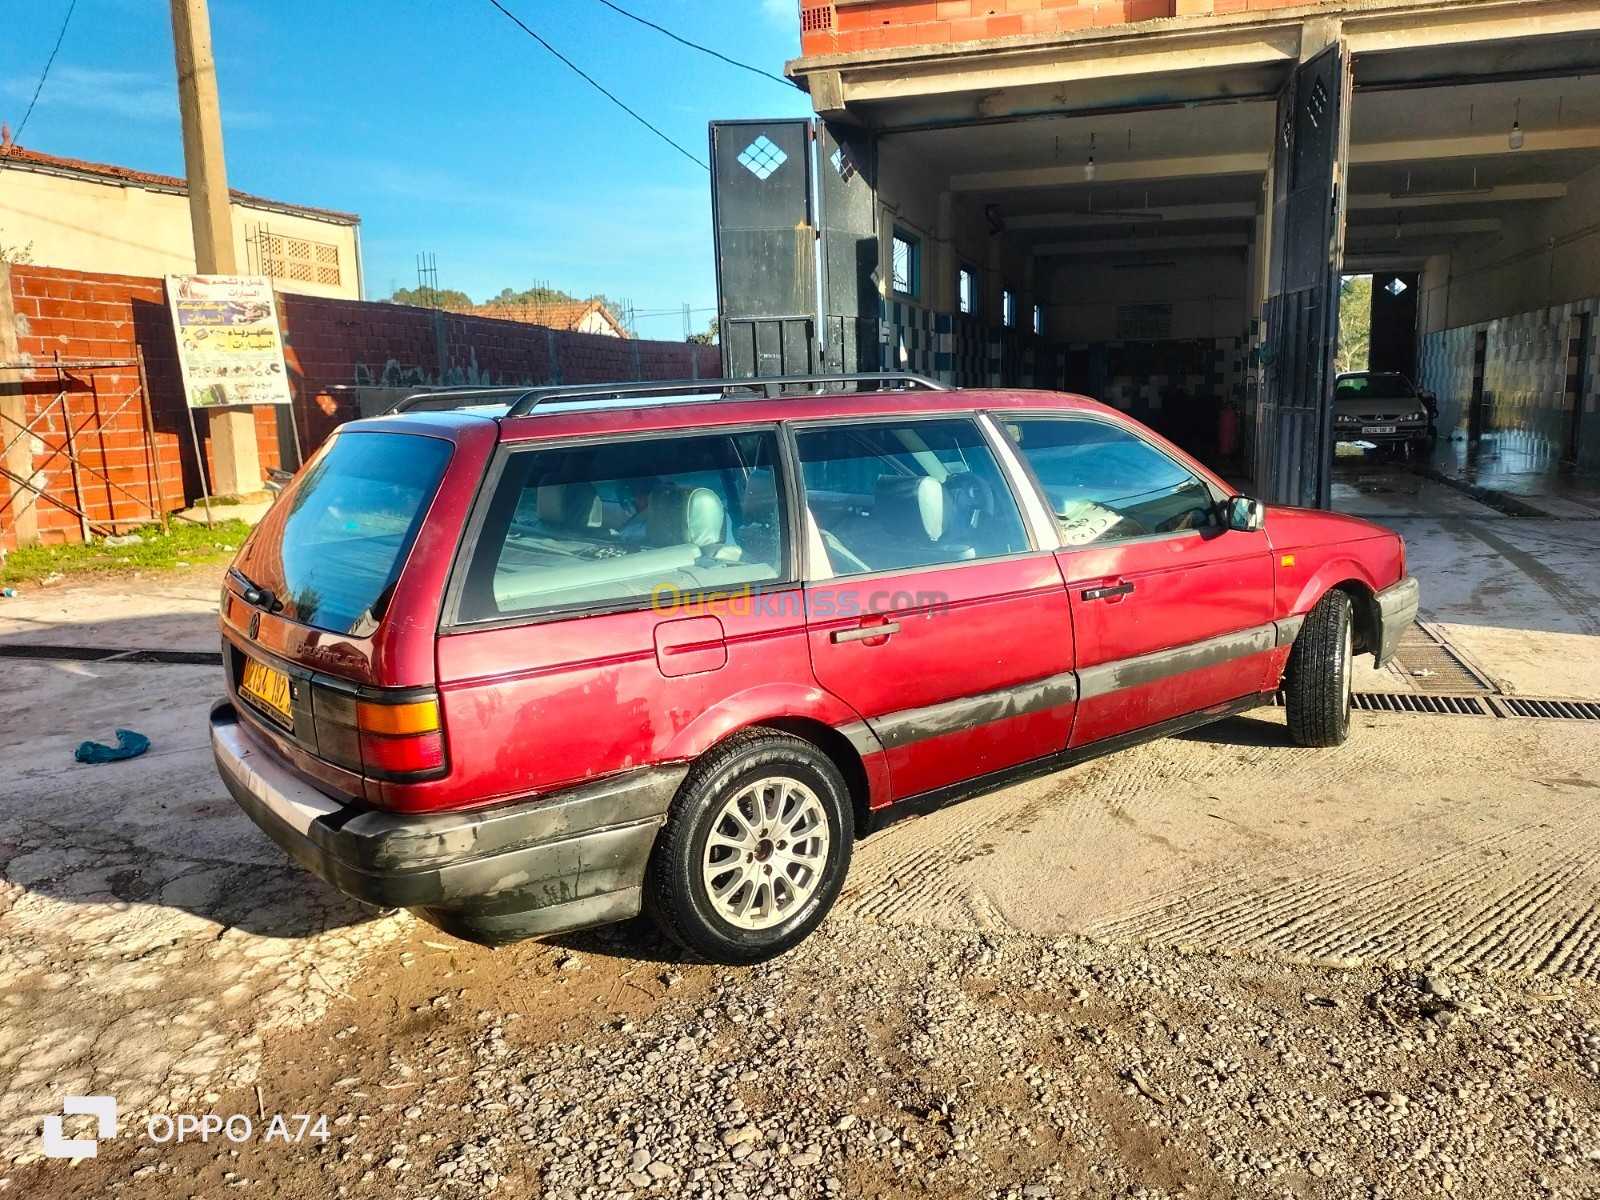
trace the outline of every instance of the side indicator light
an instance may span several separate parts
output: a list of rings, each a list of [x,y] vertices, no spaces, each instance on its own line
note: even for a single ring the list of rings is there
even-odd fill
[[[1280,563],[1281,566],[1287,568],[1294,567],[1296,563],[1296,557],[1292,554],[1281,556]]]

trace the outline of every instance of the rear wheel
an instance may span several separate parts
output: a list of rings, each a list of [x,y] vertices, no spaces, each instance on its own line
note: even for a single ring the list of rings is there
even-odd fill
[[[1350,597],[1341,591],[1327,593],[1307,617],[1291,649],[1285,676],[1287,722],[1290,734],[1297,744],[1309,747],[1332,747],[1344,743],[1349,737],[1353,678],[1353,617]]]
[[[845,782],[831,760],[813,744],[776,731],[752,730],[729,739],[696,763],[670,810],[647,867],[643,901],[646,913],[674,942],[710,960],[733,964],[761,961],[791,949],[819,924],[836,899],[848,870],[854,834],[851,803]]]

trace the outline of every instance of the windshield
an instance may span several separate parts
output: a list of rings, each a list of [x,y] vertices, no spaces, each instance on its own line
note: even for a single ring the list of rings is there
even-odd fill
[[[450,457],[451,443],[435,438],[404,434],[356,432],[337,435],[289,486],[243,548],[233,567],[254,586],[272,591],[287,618],[333,633],[365,637],[375,631],[420,523]]]
[[[1337,381],[1335,392],[1335,401],[1374,400],[1404,400],[1415,398],[1414,388],[1402,375],[1358,375],[1342,378]]]

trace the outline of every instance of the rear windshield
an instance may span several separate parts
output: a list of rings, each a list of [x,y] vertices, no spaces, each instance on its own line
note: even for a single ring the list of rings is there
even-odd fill
[[[256,587],[271,590],[288,619],[342,635],[369,636],[377,627],[421,520],[437,488],[453,447],[449,442],[430,437],[370,432],[339,433],[288,487],[242,550],[234,568]]]

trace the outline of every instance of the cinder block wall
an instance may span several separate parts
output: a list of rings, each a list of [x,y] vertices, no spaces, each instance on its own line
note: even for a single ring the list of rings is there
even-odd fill
[[[799,0],[803,55],[807,56],[978,41],[1015,36],[1068,32],[1099,26],[1112,26],[1164,18],[1197,16],[1294,7],[1315,7],[1315,0],[1172,0],[837,0],[833,2]]]
[[[25,532],[48,544],[80,539],[80,518],[64,505],[80,506],[94,522],[128,528],[149,522],[152,503],[163,512],[185,507],[201,494],[162,279],[94,274],[34,266],[10,267],[10,325],[5,354],[35,367],[0,377],[0,394],[11,396],[0,426],[0,448],[17,441],[4,463],[10,471],[31,478],[51,499],[33,498]],[[358,416],[354,387],[448,384],[530,384],[715,377],[720,374],[720,348],[611,338],[388,304],[278,293],[280,316],[301,444],[307,456],[341,423]],[[154,436],[154,472],[149,464],[136,367],[67,372],[62,384],[49,364],[54,359],[132,360],[142,350],[148,374]],[[255,410],[263,469],[293,463],[292,447],[280,445],[277,410],[265,407]],[[0,474],[0,547],[15,548],[26,491]],[[66,449],[69,418],[81,466],[76,490]],[[208,420],[195,414],[209,468]]]

